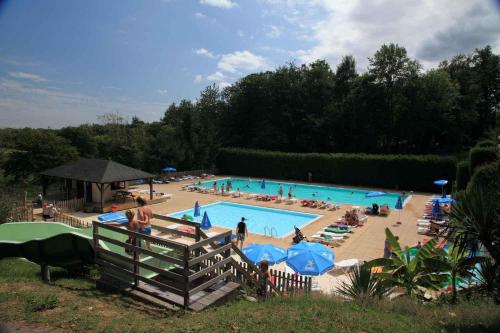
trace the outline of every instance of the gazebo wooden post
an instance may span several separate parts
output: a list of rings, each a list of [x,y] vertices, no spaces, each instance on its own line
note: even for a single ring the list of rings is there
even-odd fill
[[[149,178],[149,182],[150,194],[150,200],[154,199],[153,198],[153,179],[151,178]]]
[[[101,211],[103,214],[104,202],[103,192],[104,190],[104,184],[102,183],[97,185],[99,186],[98,187],[100,191],[100,199]]]

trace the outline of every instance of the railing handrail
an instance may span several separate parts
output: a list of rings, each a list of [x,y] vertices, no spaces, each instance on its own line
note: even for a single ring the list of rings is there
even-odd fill
[[[165,221],[172,222],[179,224],[182,224],[193,227],[199,226],[201,225],[200,223],[181,219],[168,216],[161,215],[159,214],[153,213],[153,218]]]

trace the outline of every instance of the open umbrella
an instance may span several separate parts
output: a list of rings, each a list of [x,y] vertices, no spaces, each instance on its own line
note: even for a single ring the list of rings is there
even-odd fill
[[[395,206],[395,209],[399,210],[399,216],[398,223],[401,223],[401,210],[403,209],[403,205],[402,198],[403,197],[399,196]]]
[[[202,220],[201,225],[201,229],[207,230],[211,228],[212,226],[206,211],[205,210]]]
[[[200,206],[198,202],[199,201],[196,201],[194,207],[194,216],[197,217],[201,215],[200,210]]]
[[[288,249],[288,255],[287,264],[296,272],[303,275],[321,275],[334,268],[334,253],[325,246],[321,244],[317,243],[302,242],[293,246]]]
[[[370,192],[366,193],[365,197],[374,197],[383,196],[387,193],[378,191],[372,191],[374,192]]]
[[[177,171],[176,168],[170,167],[166,166],[168,167],[166,167],[160,170],[167,172],[173,172]]]
[[[263,260],[267,260],[271,266],[283,261],[287,258],[287,252],[283,249],[279,247],[275,246],[271,244],[253,244],[242,249],[242,251],[252,262],[257,263],[261,262]]]
[[[439,201],[434,201],[434,204],[432,210],[432,214],[435,219],[441,217],[442,213]]]
[[[433,182],[434,184],[442,187],[442,197],[445,198],[446,196],[445,190],[445,186],[448,184],[448,180],[443,180],[443,179],[441,180],[437,180]]]
[[[441,198],[432,199],[434,200],[432,201],[437,202],[441,204],[445,204],[452,203],[456,202],[456,200],[452,198],[448,197],[445,197]]]
[[[262,179],[261,184],[261,189],[265,189],[266,185],[265,183],[265,179]]]

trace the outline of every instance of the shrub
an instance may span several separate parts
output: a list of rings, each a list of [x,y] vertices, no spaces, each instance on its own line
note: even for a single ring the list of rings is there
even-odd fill
[[[48,295],[35,295],[30,297],[26,300],[25,307],[26,312],[37,312],[56,308],[59,304],[59,299],[54,295],[50,294]]]
[[[482,188],[486,190],[491,190],[496,191],[494,190],[500,188],[500,163],[491,163],[485,165],[479,166],[475,171],[471,178],[471,179],[467,188],[476,186]]]
[[[467,186],[468,181],[469,183],[470,178],[470,174],[469,161],[465,160],[463,161],[462,161],[457,164],[456,181],[456,189],[459,190],[464,190]]]
[[[492,140],[490,140],[486,139],[488,140],[483,140],[478,142],[475,146],[476,147],[496,147],[497,144]]]
[[[442,178],[454,181],[456,173],[456,161],[453,157],[429,155],[381,155],[359,154],[330,154],[308,153],[292,153],[234,148],[222,148],[219,153],[217,160],[217,166],[221,173],[234,175],[271,178],[300,180],[304,181],[308,179],[308,172],[312,173],[314,181],[339,184],[369,186],[424,191],[436,191],[433,180]]]
[[[494,147],[475,147],[470,150],[470,156],[469,154],[470,162],[470,173],[473,174],[475,170],[478,166],[492,162],[496,160],[497,156],[497,149]]]

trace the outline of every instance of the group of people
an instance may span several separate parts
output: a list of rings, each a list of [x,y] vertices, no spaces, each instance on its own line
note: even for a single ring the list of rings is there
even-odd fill
[[[137,205],[138,203],[137,215],[131,210],[127,210],[125,214],[127,218],[127,222],[123,224],[115,223],[110,223],[110,225],[122,226],[126,226],[127,230],[142,233],[140,234],[151,235],[152,230],[151,225],[151,220],[153,216],[151,208],[147,204],[147,200],[139,196],[136,199]],[[129,236],[126,243],[131,244],[135,244],[137,239],[133,236]],[[151,251],[152,250],[150,242],[146,240],[146,248]]]
[[[54,204],[50,204],[46,202],[45,201],[42,205],[42,215],[43,221],[54,221],[54,220],[56,216],[59,212],[57,208]]]

